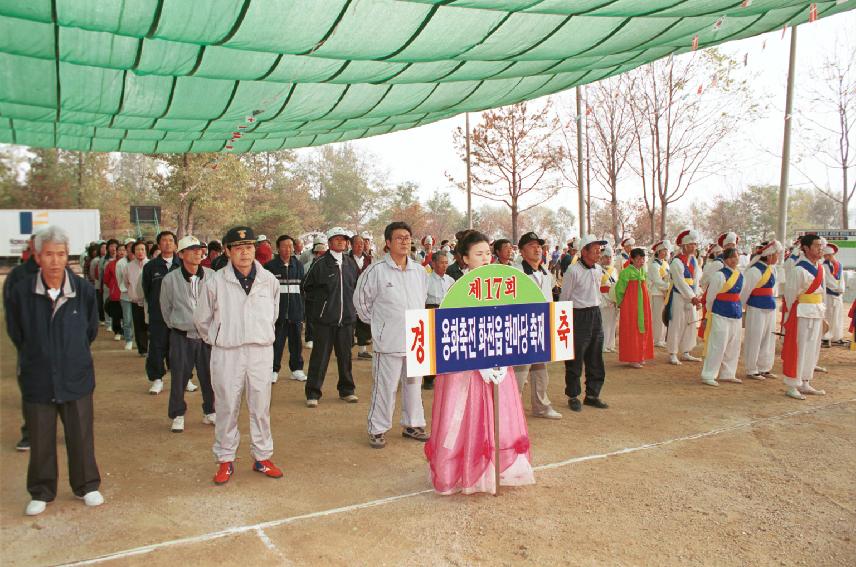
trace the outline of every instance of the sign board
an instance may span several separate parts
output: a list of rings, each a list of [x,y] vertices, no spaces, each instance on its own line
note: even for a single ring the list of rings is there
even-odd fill
[[[100,211],[95,209],[4,209],[0,211],[0,257],[8,257],[19,256],[28,245],[30,236],[52,225],[60,226],[68,233],[70,240],[69,253],[74,256],[83,252],[87,243],[100,239]]]
[[[161,207],[148,205],[143,206],[135,205],[130,205],[130,220],[131,224],[142,223],[158,224],[161,220]]]
[[[816,234],[839,247],[837,258],[841,263],[844,269],[849,270],[856,269],[856,230],[852,229],[802,229],[796,231],[796,236],[802,236],[808,234]]]
[[[440,308],[406,311],[407,363],[407,376],[418,376],[564,360],[574,358],[572,302],[547,302],[538,286],[522,271],[504,265],[487,265],[467,273],[451,287]]]

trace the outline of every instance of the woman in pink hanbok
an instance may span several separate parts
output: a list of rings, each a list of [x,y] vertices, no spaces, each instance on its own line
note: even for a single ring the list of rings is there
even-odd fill
[[[499,452],[501,485],[519,485],[534,484],[534,476],[531,464],[529,436],[513,369],[509,367],[477,371],[468,371],[437,375],[435,382],[431,436],[425,447],[432,483],[437,492],[444,495],[460,492],[467,494],[478,492],[496,493],[494,458],[495,453],[493,383],[498,382],[500,394]],[[457,249],[466,267],[464,273],[491,262],[491,252],[487,237],[476,231],[467,231],[459,240]]]

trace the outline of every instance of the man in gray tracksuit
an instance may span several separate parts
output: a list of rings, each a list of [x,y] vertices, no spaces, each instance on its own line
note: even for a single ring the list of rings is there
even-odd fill
[[[368,418],[369,443],[374,448],[382,448],[386,445],[385,433],[391,429],[397,388],[402,381],[403,402],[401,423],[403,436],[425,442],[429,437],[424,428],[426,424],[421,396],[421,377],[406,377],[406,351],[405,310],[410,309],[424,309],[427,296],[427,273],[421,265],[409,258],[412,231],[405,222],[393,222],[385,228],[385,238],[389,253],[380,259],[374,261],[358,280],[354,295],[354,303],[358,317],[371,326],[374,352],[373,365],[374,382]]]
[[[184,418],[187,408],[184,398],[184,393],[195,367],[199,379],[203,401],[203,424],[213,425],[215,421],[214,397],[210,376],[210,362],[211,346],[202,341],[196,329],[193,319],[200,293],[205,282],[213,276],[215,272],[200,265],[202,260],[202,242],[189,234],[178,242],[177,252],[181,261],[180,267],[168,273],[162,280],[159,300],[164,321],[169,330],[169,356],[171,379],[168,414],[172,422],[171,431],[178,433],[184,431]]]
[[[206,280],[194,316],[194,322],[202,339],[211,346],[211,378],[217,412],[213,450],[220,467],[213,481],[218,485],[228,482],[234,471],[233,465],[240,440],[238,424],[242,394],[246,392],[250,423],[251,452],[255,461],[252,469],[273,478],[280,478],[283,474],[271,461],[273,446],[270,423],[271,372],[276,321],[279,307],[279,281],[255,259],[255,235],[250,227],[240,226],[229,230],[223,241],[229,252],[229,264]]]

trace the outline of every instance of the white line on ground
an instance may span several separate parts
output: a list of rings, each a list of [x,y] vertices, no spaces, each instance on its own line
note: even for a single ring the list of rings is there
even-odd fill
[[[231,527],[209,533],[166,541],[106,554],[90,559],[64,564],[68,567],[90,565],[146,554],[163,548],[207,542],[229,536],[255,531],[270,550],[280,552],[262,529],[273,527],[376,507],[417,496],[432,493],[434,489],[427,489],[385,498],[263,522],[257,524]],[[660,447],[674,443],[706,438],[800,415],[822,411],[846,404],[856,402],[856,398],[820,406],[816,406],[763,418],[758,418],[703,432],[604,453],[573,458],[534,467],[538,471],[559,468],[579,463],[612,457]]]
[[[256,532],[259,538],[266,547],[272,552],[278,556],[281,560],[285,560],[284,556],[273,542],[264,531],[262,528],[257,528]]]

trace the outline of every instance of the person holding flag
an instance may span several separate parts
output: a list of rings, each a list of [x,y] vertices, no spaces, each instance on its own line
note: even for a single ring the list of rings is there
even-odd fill
[[[663,322],[664,299],[670,285],[668,258],[671,245],[668,240],[661,240],[652,247],[654,255],[648,265],[647,272],[647,285],[650,295],[653,326],[654,347],[666,347],[666,326]]]
[[[743,275],[737,268],[739,261],[739,255],[736,247],[723,250],[722,259],[724,266],[721,270],[711,276],[709,289],[706,295],[707,311],[707,323],[705,329],[705,355],[701,378],[703,383],[710,386],[718,386],[717,380],[724,382],[743,383],[736,375],[737,365],[739,356],[742,331],[742,306],[740,294],[743,287]]]
[[[775,266],[784,247],[777,240],[764,243],[756,252],[753,261],[744,273],[744,283],[741,293],[741,301],[746,307],[745,320],[744,363],[747,378],[759,380],[776,377],[771,371],[774,363],[776,340],[775,332],[777,285]]]
[[[828,325],[828,330],[823,338],[825,346],[829,347],[833,344],[839,345],[843,344],[843,329],[841,321],[843,308],[843,295],[845,291],[845,281],[841,264],[835,257],[839,250],[837,245],[828,242],[823,250],[824,257],[823,266],[826,291],[826,321]]]
[[[784,324],[785,337],[782,352],[784,383],[788,388],[786,395],[795,399],[804,400],[806,395],[824,395],[825,391],[814,388],[811,383],[819,357],[821,340],[824,329],[825,303],[824,271],[820,262],[823,250],[823,242],[819,236],[811,234],[800,237],[801,258],[794,265],[787,277],[785,296],[788,307],[787,318]]]
[[[680,253],[675,255],[670,265],[670,287],[667,295],[663,318],[667,325],[667,348],[670,355],[670,364],[679,365],[678,352],[682,353],[681,360],[697,362],[702,360],[689,353],[696,345],[695,311],[701,302],[698,297],[700,270],[695,254],[698,244],[698,235],[695,231],[687,229],[678,234],[675,242],[680,248]]]
[[[620,307],[619,340],[619,361],[628,363],[635,368],[641,368],[647,360],[654,358],[651,305],[646,281],[645,264],[645,251],[641,248],[633,248],[630,254],[630,264],[620,272],[614,291],[615,303]]]

